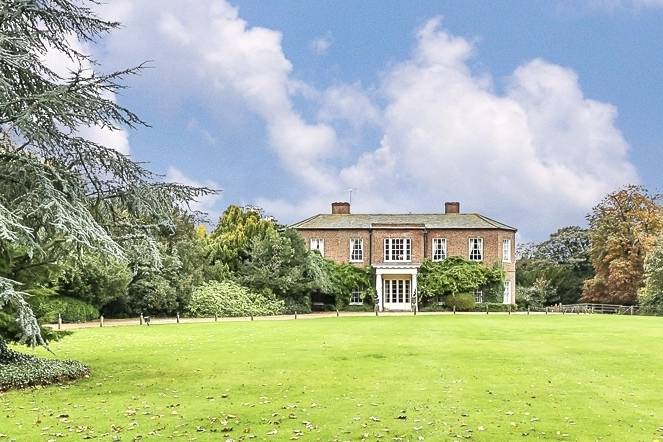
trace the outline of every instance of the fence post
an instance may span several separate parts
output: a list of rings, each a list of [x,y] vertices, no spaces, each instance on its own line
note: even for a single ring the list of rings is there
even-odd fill
[[[489,309],[487,304],[486,306],[486,315],[490,314],[489,313]]]
[[[339,317],[339,311],[337,307],[336,312],[336,316]]]
[[[453,313],[455,316],[456,312],[456,307],[454,304],[453,309]]]
[[[176,323],[179,324],[180,322],[180,317],[179,312],[176,312]]]
[[[530,315],[530,306],[528,306],[527,309],[527,315]]]
[[[297,311],[295,311],[294,314],[294,319],[297,319]]]
[[[250,316],[251,320],[252,322],[254,320],[254,316],[252,312]]]
[[[548,307],[545,307],[545,314],[548,315]]]
[[[634,311],[634,306],[631,306],[630,309],[630,315],[633,315]]]
[[[508,306],[508,315],[512,315],[511,314],[512,305],[510,303]]]
[[[104,325],[104,317],[102,314],[100,317],[100,327],[103,327]]]
[[[142,312],[141,312],[139,320],[139,325],[141,325],[142,326],[144,322],[144,317]]]
[[[218,314],[215,313],[214,318],[215,322],[218,322]]]
[[[58,314],[58,329],[59,331],[62,327],[62,319],[61,314]]]

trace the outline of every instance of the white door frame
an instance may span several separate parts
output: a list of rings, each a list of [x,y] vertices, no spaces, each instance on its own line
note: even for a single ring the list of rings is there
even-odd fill
[[[389,279],[399,279],[392,277],[403,276],[403,279],[410,279],[410,286],[411,300],[415,296],[417,288],[417,280],[418,266],[414,265],[384,265],[380,266],[375,266],[376,272],[376,280],[375,284],[377,295],[378,311],[385,311],[385,302],[383,290],[384,286],[384,280],[386,275]],[[404,302],[400,307],[399,310],[412,311],[412,304],[411,302],[406,306]]]

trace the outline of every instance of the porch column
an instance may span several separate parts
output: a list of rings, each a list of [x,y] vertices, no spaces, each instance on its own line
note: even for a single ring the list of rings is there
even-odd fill
[[[411,285],[412,283],[412,292],[411,296],[415,296],[413,295],[416,294],[417,302],[414,306],[414,311],[418,313],[418,305],[419,295],[417,291],[417,275],[418,273],[416,269],[415,269],[411,276],[412,280]]]
[[[375,283],[376,288],[377,298],[378,309],[380,312],[383,311],[383,287],[382,274],[379,269],[376,269],[376,279]]]

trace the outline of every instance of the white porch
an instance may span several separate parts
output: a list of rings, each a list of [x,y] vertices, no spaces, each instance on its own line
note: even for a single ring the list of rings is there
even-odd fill
[[[418,265],[375,265],[376,273],[376,282],[377,302],[379,311],[410,311],[417,308],[416,303],[413,302],[417,292],[417,281]]]

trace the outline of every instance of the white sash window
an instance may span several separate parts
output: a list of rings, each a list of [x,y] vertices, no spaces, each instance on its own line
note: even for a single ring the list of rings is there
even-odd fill
[[[321,256],[324,256],[324,239],[315,238],[311,238],[313,239],[310,239],[310,249],[311,251],[316,250],[320,253]]]
[[[469,238],[469,261],[483,261],[483,238]]]
[[[511,262],[511,240],[509,239],[504,239],[502,243],[503,248],[502,249],[502,261],[505,262]]]
[[[384,255],[385,261],[411,261],[411,240],[408,238],[384,238]]]
[[[446,238],[433,238],[432,243],[432,251],[433,249],[432,260],[435,261],[441,261],[447,258],[447,242]]]
[[[363,262],[363,239],[350,239],[350,262]]]

